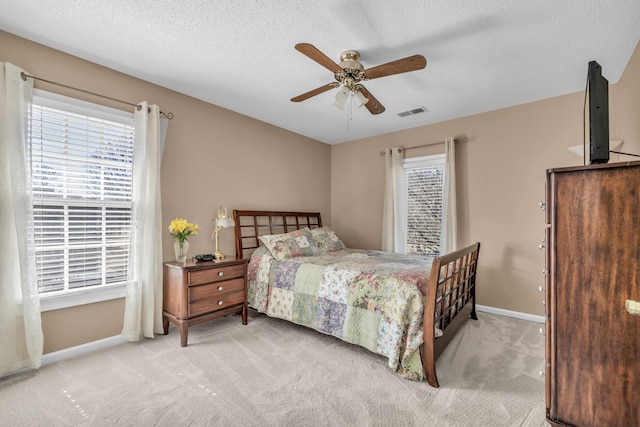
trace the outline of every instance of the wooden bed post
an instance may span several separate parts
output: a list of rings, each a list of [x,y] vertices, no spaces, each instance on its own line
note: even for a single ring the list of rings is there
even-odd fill
[[[441,265],[440,261],[440,257],[436,257],[433,261],[430,276],[428,291],[425,301],[425,311],[423,323],[423,342],[421,354],[425,376],[428,383],[435,388],[439,387],[436,371],[435,363],[436,359],[435,354],[435,327],[441,327],[435,319],[438,284],[440,280]]]
[[[471,254],[473,258],[471,264],[472,273],[473,277],[473,285],[470,292],[472,300],[472,310],[469,316],[474,320],[478,320],[476,309],[476,293],[475,280],[477,268],[477,264],[478,258],[479,253],[480,243],[477,243],[478,246],[476,251]]]

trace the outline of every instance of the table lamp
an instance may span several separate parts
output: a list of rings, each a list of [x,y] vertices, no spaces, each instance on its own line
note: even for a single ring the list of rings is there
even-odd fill
[[[218,210],[218,214],[215,220],[215,227],[214,231],[215,239],[215,250],[214,254],[217,259],[223,259],[227,256],[219,250],[219,233],[221,228],[226,228],[233,227],[235,224],[233,219],[227,215],[227,210],[224,206],[220,206]]]

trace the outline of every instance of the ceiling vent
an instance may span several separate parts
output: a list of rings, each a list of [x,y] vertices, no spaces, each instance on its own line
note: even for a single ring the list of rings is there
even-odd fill
[[[428,112],[428,110],[424,107],[418,107],[420,108],[413,109],[398,113],[398,116],[402,117],[406,117],[409,116],[426,112]]]

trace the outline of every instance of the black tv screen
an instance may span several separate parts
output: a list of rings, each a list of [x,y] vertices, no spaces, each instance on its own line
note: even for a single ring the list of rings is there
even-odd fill
[[[584,112],[585,140],[585,165],[588,157],[589,164],[608,163],[609,159],[609,117],[608,94],[608,80],[602,76],[602,68],[595,60],[588,63],[588,73]]]

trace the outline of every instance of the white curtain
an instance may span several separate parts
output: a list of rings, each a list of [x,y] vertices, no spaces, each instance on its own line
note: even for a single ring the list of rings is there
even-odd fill
[[[456,196],[455,163],[455,144],[453,136],[445,139],[445,163],[444,180],[442,224],[440,248],[440,253],[443,254],[457,250],[457,217]]]
[[[383,223],[382,251],[404,253],[405,249],[403,246],[404,241],[405,225],[402,203],[403,152],[401,147],[386,148],[385,161],[385,195],[384,200]]]
[[[31,79],[21,80],[21,69],[9,63],[0,63],[0,224],[2,224],[2,238],[0,238],[0,374],[14,371],[27,366],[39,368],[42,362],[43,346],[39,295],[35,272],[35,259],[33,247],[33,212],[31,192],[30,153],[28,137],[29,118],[32,98],[33,83]]]
[[[160,169],[167,121],[161,122],[159,116],[159,107],[142,102],[134,112],[135,133],[134,140],[132,210],[132,229],[129,265],[129,283],[127,289],[125,308],[124,325],[121,335],[129,341],[136,341],[143,337],[153,338],[155,333],[163,333],[162,308],[162,228]]]

